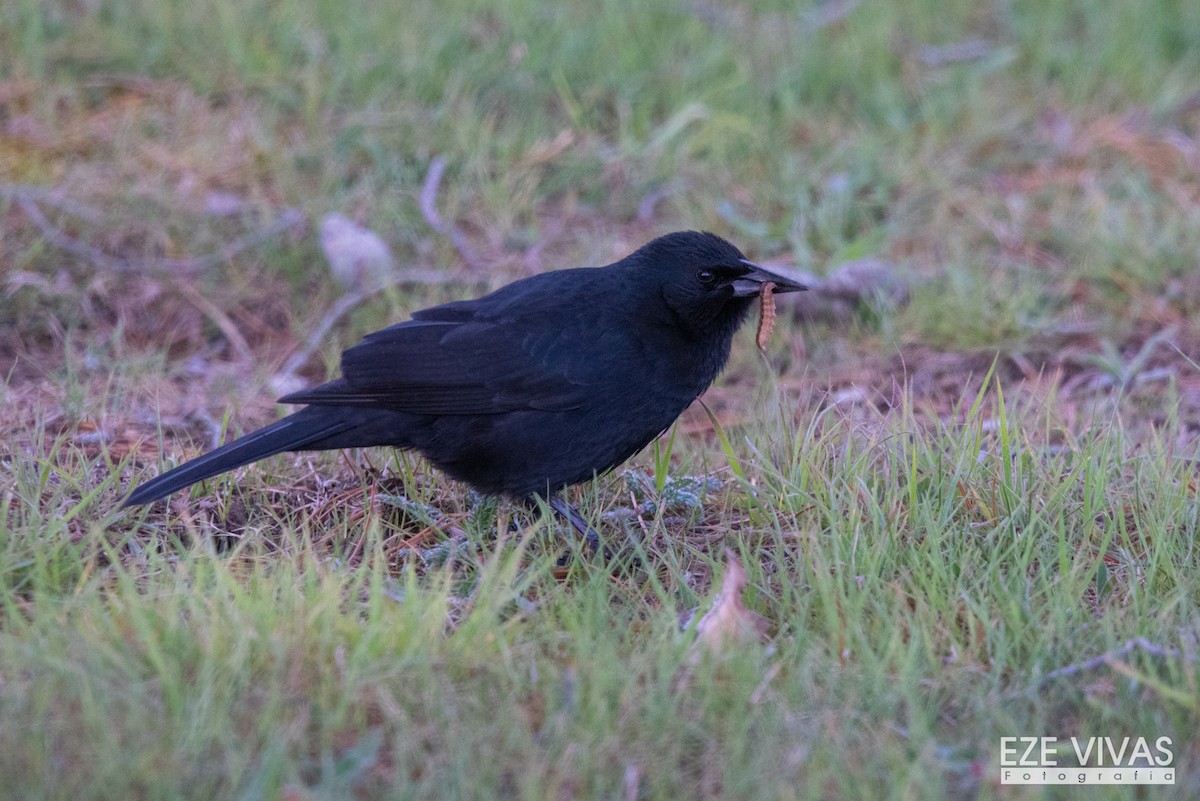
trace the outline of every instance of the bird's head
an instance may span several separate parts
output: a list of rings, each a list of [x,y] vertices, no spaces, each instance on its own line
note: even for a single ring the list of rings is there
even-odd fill
[[[752,306],[765,283],[772,282],[776,294],[808,289],[790,278],[765,269],[747,260],[735,246],[718,236],[705,232],[686,231],[668,234],[651,241],[627,258],[639,270],[651,270],[659,282],[661,297],[678,324],[696,336],[731,336]]]

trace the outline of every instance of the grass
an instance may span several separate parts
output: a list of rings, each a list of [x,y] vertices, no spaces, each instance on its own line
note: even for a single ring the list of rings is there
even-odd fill
[[[1196,491],[1191,468],[1169,456],[1170,430],[1135,456],[1118,426],[1053,453],[1037,444],[1052,422],[1045,412],[1009,410],[1001,427],[976,410],[960,425],[926,430],[910,419],[865,426],[835,413],[802,413],[800,430],[756,429],[738,450],[757,493],[727,489],[696,524],[652,519],[647,536],[615,541],[618,553],[606,564],[572,555],[566,574],[555,565],[562,546],[535,531],[476,542],[438,565],[394,544],[410,537],[378,513],[356,521],[346,506],[321,519],[259,499],[235,538],[174,532],[153,512],[119,539],[106,524],[38,519],[29,507],[7,510],[16,531],[0,552],[5,587],[3,769],[31,797],[338,797],[347,793],[425,797],[620,796],[631,781],[644,797],[903,796],[1001,795],[991,783],[998,737],[1026,731],[1121,732],[1173,737],[1180,763],[1190,763],[1197,706],[1194,642]],[[701,603],[722,541],[735,548],[751,573],[747,602],[771,622],[772,644],[724,652],[697,665],[677,617]],[[1122,653],[1111,666],[1044,681],[1045,676],[1142,635],[1183,651],[1172,655]]]
[[[1200,13],[1185,3],[683,3],[381,3],[355,10],[325,1],[116,0],[87,4],[19,1],[0,7],[0,724],[0,775],[17,798],[1063,798],[1068,792],[997,784],[1001,736],[1170,736],[1178,769],[1175,789],[1088,788],[1095,798],[1200,797],[1197,660],[1200,372],[1196,75],[1200,74]],[[590,558],[553,522],[474,497],[408,454],[286,456],[211,482],[167,508],[114,512],[128,483],[275,416],[273,379],[341,291],[324,268],[314,224],[336,210],[380,233],[401,265],[445,271],[364,303],[334,329],[302,374],[324,379],[342,347],[413,310],[552,266],[606,262],[660,232],[692,226],[725,233],[752,255],[827,274],[853,258],[881,260],[907,291],[816,320],[786,314],[764,359],[743,331],[725,379],[632,469],[578,489],[575,500],[608,538],[609,559]],[[711,606],[729,547],[747,570],[746,606],[767,620],[767,641],[705,650],[691,621]],[[422,219],[420,188],[435,155],[448,162],[436,204],[477,256],[470,262]],[[310,223],[222,255],[294,208]],[[27,212],[32,197],[51,227],[85,245],[67,252]],[[156,259],[218,255],[199,269],[167,270]],[[696,505],[681,477],[712,478]],[[213,193],[238,199],[236,214],[214,213]]]

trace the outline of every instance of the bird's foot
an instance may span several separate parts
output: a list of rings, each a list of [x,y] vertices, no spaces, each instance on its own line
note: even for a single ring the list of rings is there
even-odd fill
[[[589,553],[595,553],[601,545],[599,534],[585,521],[575,508],[558,496],[551,496],[546,503],[562,518],[567,522],[584,538],[585,544]]]

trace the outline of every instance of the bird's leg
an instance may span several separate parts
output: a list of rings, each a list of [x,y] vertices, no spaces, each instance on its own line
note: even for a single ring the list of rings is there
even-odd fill
[[[588,551],[592,553],[596,552],[600,545],[600,539],[598,534],[582,517],[575,508],[557,495],[549,495],[545,497],[538,495],[530,495],[527,500],[528,505],[536,508],[542,500],[561,518],[567,522],[584,538]]]
[[[560,497],[553,495],[547,500],[550,506],[557,514],[563,518],[584,538],[589,551],[593,553],[599,548],[600,540],[598,533],[581,517],[576,509]]]

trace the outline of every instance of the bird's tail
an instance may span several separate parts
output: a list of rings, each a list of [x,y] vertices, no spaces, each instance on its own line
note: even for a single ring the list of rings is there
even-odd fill
[[[123,503],[122,507],[152,502],[199,481],[281,452],[307,449],[318,443],[354,428],[354,422],[347,418],[329,414],[329,410],[309,407],[227,444],[141,484]],[[339,447],[335,444],[326,447]]]

